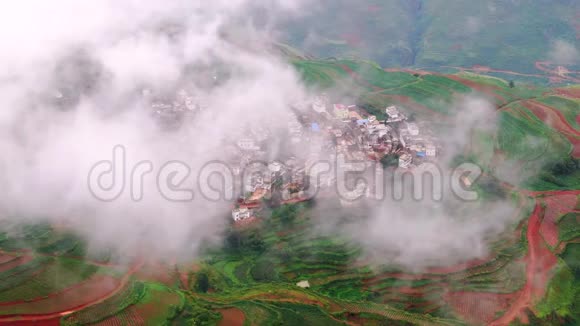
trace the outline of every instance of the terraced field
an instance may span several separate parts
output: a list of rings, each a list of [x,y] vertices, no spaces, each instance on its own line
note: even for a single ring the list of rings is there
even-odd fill
[[[172,256],[161,262],[145,262],[142,256],[131,262],[117,261],[112,251],[91,252],[82,239],[60,227],[2,222],[0,237],[0,323],[15,324],[183,325],[195,322],[200,325],[411,325],[507,324],[530,321],[558,323],[577,323],[577,285],[580,269],[579,248],[580,174],[576,158],[580,108],[577,99],[547,88],[519,85],[513,88],[504,80],[467,73],[451,75],[412,71],[385,71],[370,62],[342,60],[303,61],[296,57],[293,63],[308,84],[319,89],[347,88],[357,96],[359,106],[382,117],[385,105],[398,104],[409,114],[432,122],[436,131],[447,129],[458,113],[469,108],[458,104],[470,96],[488,98],[496,108],[497,130],[474,132],[471,143],[465,150],[465,156],[484,165],[488,182],[493,182],[520,207],[513,213],[515,224],[493,242],[488,256],[448,266],[434,267],[412,273],[390,265],[377,266],[362,248],[337,234],[315,232],[317,203],[311,202],[276,207],[269,218],[243,228],[229,227],[222,246],[209,247],[196,261],[175,263]],[[529,175],[518,182],[494,179],[495,171],[507,165],[519,170],[538,169],[542,173]],[[308,281],[309,288],[297,287],[300,281]],[[351,218],[359,218],[353,210]]]

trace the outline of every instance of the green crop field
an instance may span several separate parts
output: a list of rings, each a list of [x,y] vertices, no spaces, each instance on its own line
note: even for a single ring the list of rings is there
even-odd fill
[[[566,119],[569,124],[578,130],[580,130],[580,125],[578,117],[580,110],[580,100],[576,99],[567,98],[556,96],[547,96],[549,97],[540,98],[539,101],[546,104],[562,113]]]
[[[498,148],[508,154],[511,158],[522,161],[529,162],[534,162],[541,158],[565,157],[570,151],[571,144],[562,136],[547,126],[527,109],[517,104],[511,106],[509,111],[500,112],[500,122],[498,138]]]
[[[580,238],[580,213],[569,213],[561,218],[558,223],[560,241],[570,241],[575,239]]]

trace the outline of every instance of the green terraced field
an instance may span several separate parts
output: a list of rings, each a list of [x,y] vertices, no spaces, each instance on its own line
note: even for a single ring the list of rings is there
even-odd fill
[[[560,219],[558,223],[559,233],[559,237],[560,241],[565,241],[563,242],[571,241],[575,239],[580,238],[580,213],[569,213],[564,216]]]
[[[561,112],[564,116],[569,124],[578,130],[580,130],[580,126],[578,117],[580,114],[580,100],[576,99],[567,98],[556,96],[547,96],[549,97],[540,98],[539,101],[546,104],[555,109]]]
[[[61,322],[65,325],[72,325],[96,323],[107,319],[118,314],[124,310],[140,301],[144,297],[146,289],[146,284],[139,282],[133,282],[114,296],[100,303],[87,308],[63,318]]]
[[[69,287],[86,280],[97,272],[98,267],[91,265],[85,265],[82,261],[65,259],[45,261],[43,259],[43,267],[41,271],[32,275],[23,283],[0,292],[0,302],[24,301],[39,298],[46,297],[51,294],[62,291]],[[15,277],[10,277],[6,279],[13,279],[14,281]]]
[[[510,110],[501,112],[500,116],[498,140],[498,148],[503,151],[513,159],[526,162],[534,162],[544,158],[564,157],[570,152],[571,144],[561,135],[554,131],[531,113],[528,109],[517,104],[510,106]]]

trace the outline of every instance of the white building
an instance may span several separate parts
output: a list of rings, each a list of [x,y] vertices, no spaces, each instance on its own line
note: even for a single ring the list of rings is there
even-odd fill
[[[400,115],[398,108],[395,106],[390,106],[386,108],[386,113],[391,119],[395,119],[399,118],[399,113]]]
[[[406,126],[407,132],[408,130],[409,135],[414,136],[418,136],[419,134],[419,127],[414,123],[407,123]]]
[[[265,180],[263,176],[259,174],[255,174],[248,177],[244,180],[245,184],[244,191],[253,193],[259,189],[267,189],[267,190],[271,188],[271,184],[269,183],[271,178],[267,176],[268,180]]]
[[[334,110],[333,112],[336,118],[342,120],[348,120],[349,118],[349,111],[347,107],[345,105],[341,104],[334,104]]]
[[[232,217],[234,220],[236,222],[244,220],[250,218],[252,215],[251,211],[247,208],[239,208],[232,210]]]
[[[237,144],[240,149],[245,150],[257,150],[261,149],[259,148],[254,140],[250,138],[246,138],[238,140]]]
[[[410,167],[412,163],[412,156],[406,152],[399,157],[399,167],[401,168],[405,168],[405,169]]]
[[[426,146],[426,156],[430,157],[434,157],[437,156],[437,150],[435,146],[431,144],[430,144]]]
[[[327,112],[328,99],[326,95],[322,95],[315,98],[312,104],[312,108],[315,112],[320,113]]]
[[[301,281],[296,284],[298,287],[303,288],[310,288],[310,285],[308,280],[303,280],[305,281]]]
[[[279,162],[272,162],[268,164],[268,169],[273,173],[277,173],[282,171],[283,165]]]
[[[377,124],[369,124],[367,128],[370,132],[375,133],[375,132],[379,134],[379,137],[383,137],[384,135],[388,134],[391,129],[387,126],[381,123]]]
[[[387,121],[386,122],[388,123],[399,122],[403,121],[407,119],[405,115],[399,111],[399,109],[395,106],[391,106],[386,108],[386,113],[388,117]]]

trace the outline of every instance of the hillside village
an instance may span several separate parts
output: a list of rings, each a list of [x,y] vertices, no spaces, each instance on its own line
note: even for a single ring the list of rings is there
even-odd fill
[[[308,176],[312,174],[316,162],[329,159],[333,163],[338,155],[343,155],[346,163],[353,162],[370,164],[389,157],[391,164],[402,169],[410,169],[437,158],[440,147],[436,139],[425,125],[416,121],[411,121],[401,109],[395,106],[385,108],[385,119],[381,120],[355,105],[333,104],[327,95],[322,94],[312,99],[296,103],[288,117],[287,128],[280,137],[286,155],[272,160],[268,148],[268,142],[272,137],[272,132],[266,128],[251,128],[244,132],[244,136],[231,143],[227,151],[232,154],[229,161],[235,176],[242,176],[241,184],[237,185],[241,191],[236,207],[232,210],[232,219],[238,223],[253,218],[253,210],[260,208],[263,200],[274,200],[281,204],[300,202],[310,199],[308,191],[311,186]],[[206,108],[199,100],[190,95],[184,90],[180,90],[173,101],[151,101],[152,113],[166,126],[174,124],[187,115]],[[317,196],[329,193],[337,184],[333,173],[324,173],[318,180]],[[351,184],[347,179],[347,184],[354,189],[354,197],[373,197],[372,189],[365,187],[356,188],[354,177]],[[253,162],[267,162],[267,172],[244,174]],[[341,205],[352,206],[354,202],[341,198]]]

